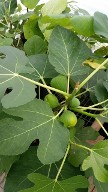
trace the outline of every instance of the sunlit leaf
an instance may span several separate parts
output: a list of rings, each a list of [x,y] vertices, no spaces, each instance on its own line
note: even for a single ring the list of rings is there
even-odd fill
[[[25,15],[26,17],[30,16],[28,20],[24,23],[23,27],[24,35],[25,38],[28,39],[34,36],[35,35],[37,35],[42,36],[41,32],[38,26],[38,17],[35,15],[31,15],[31,17],[29,12],[29,15]],[[24,20],[25,19],[24,16],[21,18],[21,16],[19,16],[18,15],[18,19],[20,17],[20,21],[22,19]]]
[[[58,14],[62,13],[65,9],[67,4],[67,1],[65,0],[50,0],[42,7],[41,11],[43,16],[47,15]]]
[[[106,38],[108,39],[108,19],[107,15],[104,14],[99,12],[95,12],[94,15],[94,30],[96,34],[101,35]]]
[[[21,0],[21,3],[27,7],[27,8],[31,9],[36,8],[34,7],[38,4],[39,0]]]
[[[96,60],[97,59],[93,60],[87,60],[83,62],[83,64],[88,65],[92,68],[95,69],[99,67],[101,63],[105,61],[105,59],[103,57],[102,59]],[[102,67],[100,68],[102,69],[106,69],[106,67],[104,66]]]
[[[77,15],[73,16],[71,20],[72,24],[73,30],[79,34],[87,37],[92,36],[94,34],[93,23],[93,17],[88,15]]]

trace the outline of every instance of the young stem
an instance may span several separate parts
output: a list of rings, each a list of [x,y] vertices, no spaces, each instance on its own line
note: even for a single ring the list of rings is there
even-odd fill
[[[103,111],[107,110],[107,108],[103,109],[105,108],[97,108],[89,107],[85,107],[79,106],[78,109],[87,110],[92,110],[99,111]]]
[[[103,130],[106,134],[108,137],[108,133],[102,124],[99,120],[98,118],[94,119],[96,120]]]
[[[63,112],[64,108],[63,106],[59,112],[58,112],[56,116],[53,117],[53,119],[55,119]]]
[[[107,102],[108,102],[108,99],[105,100],[99,103],[89,106],[90,107],[97,107],[95,106],[101,105]]]
[[[90,117],[96,118],[98,116],[95,114],[89,113],[84,111],[80,109],[72,108],[71,110],[82,114]],[[99,115],[99,114],[98,113],[98,115]]]
[[[17,76],[30,82],[41,87],[54,91],[63,95],[67,97],[68,97],[70,96],[71,95],[58,89],[56,89],[52,87],[45,85],[36,81],[30,79],[21,75],[17,74],[14,74]]]
[[[70,149],[70,145],[69,143],[64,157],[60,167],[56,176],[55,181],[56,183],[61,172],[67,157],[68,153]]]
[[[104,65],[108,62],[108,57],[103,63],[99,65],[99,67],[94,70],[80,85],[79,84],[78,91],[92,78]]]
[[[85,146],[81,145],[78,144],[73,142],[70,140],[70,144],[73,145],[74,145],[80,148],[88,150],[88,151],[92,152],[92,149],[89,148]]]
[[[43,78],[42,76],[41,79],[41,80],[44,85],[46,85],[46,83]],[[51,93],[51,92],[48,88],[47,90],[50,95]]]

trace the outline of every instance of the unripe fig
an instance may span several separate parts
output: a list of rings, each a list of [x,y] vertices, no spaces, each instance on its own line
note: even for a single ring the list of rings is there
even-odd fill
[[[47,103],[48,102],[51,108],[55,108],[59,106],[59,102],[56,96],[52,94],[47,94],[44,99]]]
[[[68,110],[67,110],[63,112],[59,119],[66,127],[70,128],[75,126],[77,122],[77,118],[75,114],[72,112]]]
[[[78,98],[74,97],[73,99],[69,101],[69,104],[71,108],[76,108],[80,106],[80,102]]]
[[[55,77],[51,80],[51,83],[50,81],[51,86],[55,88],[63,91],[66,92],[68,83],[67,78],[67,77],[63,75],[59,75]]]

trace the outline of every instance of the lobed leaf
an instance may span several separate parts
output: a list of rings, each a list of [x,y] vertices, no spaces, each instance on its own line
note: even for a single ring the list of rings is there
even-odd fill
[[[91,127],[84,127],[84,121],[82,119],[78,119],[78,122],[76,126],[75,125],[76,130],[75,128],[75,133],[73,138],[70,138],[73,142],[79,144],[79,145],[83,145],[87,147],[91,147],[91,146],[88,141],[95,140],[96,140],[99,135],[98,132],[97,132]],[[81,165],[84,160],[88,155],[89,154],[87,150],[83,149],[73,145],[72,147],[71,145],[71,149],[69,157],[69,161],[73,166],[77,167]],[[69,134],[72,135],[72,133]],[[72,129],[71,132],[73,131]]]
[[[27,189],[19,191],[22,192],[30,192],[35,191],[46,192],[44,191],[51,192],[66,192],[64,191],[72,192],[76,192],[76,189],[82,188],[86,188],[88,186],[88,182],[86,178],[85,177],[80,175],[76,176],[73,177],[65,180],[55,182],[55,180],[50,179],[40,174],[39,174],[33,173],[35,174],[30,174],[28,177],[29,180],[35,184],[34,187]]]
[[[39,173],[44,175],[52,179],[54,179],[56,176],[59,168],[61,164],[61,161],[58,162],[51,165],[42,165],[42,163],[38,160],[37,155],[37,148],[36,146],[32,146],[23,154],[22,154],[17,162],[15,162],[10,171],[7,177],[5,187],[5,192],[17,192],[26,188],[28,188],[33,187],[33,183],[27,178],[28,174],[35,173]],[[60,180],[65,179],[67,179],[73,176],[75,176],[83,173],[78,169],[80,168],[74,168],[71,164],[66,161],[59,177]]]
[[[7,108],[12,107],[18,107],[16,106],[22,105],[34,99],[36,95],[35,90],[35,86],[32,84],[21,78],[17,76],[17,74],[22,73],[32,72],[33,70],[25,65],[28,63],[28,58],[26,57],[24,52],[13,47],[9,46],[1,46],[0,48],[0,52],[2,56],[2,57],[0,60],[0,92],[4,94],[4,93],[7,89],[7,88],[11,89],[11,92],[7,94],[5,94],[1,100],[3,107]]]
[[[40,141],[39,147],[37,153],[38,157],[43,164],[49,164],[59,160],[63,157],[69,140],[69,131],[61,124],[57,121],[51,109],[47,103],[41,100],[35,99],[37,100],[32,101],[25,105],[19,107],[15,108],[4,110],[8,114],[22,118],[23,119],[19,121],[12,119],[4,119],[0,121],[0,133],[1,131],[0,140],[0,154],[3,155],[17,155],[22,153],[27,150],[30,145],[35,139],[39,139]],[[8,124],[8,128],[7,130],[7,126]]]
[[[87,157],[84,161],[82,165],[82,168],[84,171],[89,168],[92,168],[95,176],[97,180],[99,180],[101,182],[108,182],[108,171],[105,167],[105,165],[108,165],[108,152],[107,154],[108,148],[108,140],[104,140],[106,141],[101,141],[96,144],[92,149],[91,154],[90,152],[90,156]]]
[[[29,62],[30,66],[34,69],[34,72],[32,74],[32,79],[36,80],[47,78],[52,78],[57,75],[57,73],[54,68],[49,62],[48,57],[46,54],[35,54],[37,55],[33,55],[29,56]]]
[[[82,64],[84,61],[85,60],[90,56],[91,52],[90,50],[82,40],[74,33],[68,30],[58,26],[58,27],[55,28],[52,33],[49,42],[49,59],[50,63],[54,66],[57,72],[62,74],[66,76],[73,76],[86,73],[85,71],[85,67]]]

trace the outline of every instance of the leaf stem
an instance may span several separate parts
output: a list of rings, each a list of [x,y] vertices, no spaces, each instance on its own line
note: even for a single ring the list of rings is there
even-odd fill
[[[106,134],[108,137],[108,133],[98,118],[94,119],[96,120],[103,130]]]
[[[18,74],[14,74],[17,76],[30,82],[41,87],[54,91],[63,95],[67,97],[68,97],[70,96],[71,95],[58,89],[56,89],[52,87],[45,85],[36,81],[30,79],[24,76]]]
[[[73,145],[77,146],[77,147],[85,149],[91,152],[92,152],[92,149],[89,148],[85,146],[81,145],[78,144],[73,142],[70,140],[70,144]]]
[[[70,143],[69,143],[65,154],[62,162],[57,174],[55,180],[56,183],[61,172],[67,157],[68,153],[70,149]]]
[[[46,85],[46,83],[43,78],[44,77],[40,77],[41,80],[44,85]],[[52,94],[50,90],[48,89],[47,88],[48,93]]]
[[[59,112],[58,112],[56,116],[55,115],[53,119],[55,119],[61,114],[64,109],[64,108],[63,106]]]
[[[101,105],[107,102],[108,102],[108,99],[105,100],[99,103],[89,106],[90,107],[97,107],[95,106]]]
[[[95,118],[98,116],[95,114],[89,113],[84,111],[80,109],[72,108],[71,110],[82,114],[88,116]],[[98,115],[99,117],[99,114]]]
[[[104,111],[108,109],[106,108],[99,108],[87,107],[80,106],[79,108],[78,106],[78,109],[87,110],[91,110],[100,111]]]

